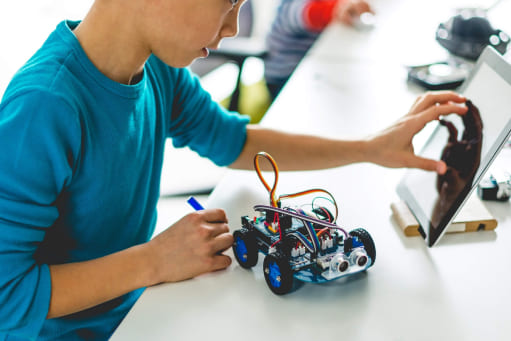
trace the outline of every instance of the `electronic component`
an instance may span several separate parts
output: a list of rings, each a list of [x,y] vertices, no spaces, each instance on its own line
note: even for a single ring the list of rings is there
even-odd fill
[[[336,202],[330,193],[322,189],[314,189],[276,197],[275,192],[278,179],[278,168],[272,157],[267,153],[259,152],[254,159],[255,169],[261,181],[270,194],[270,205],[257,205],[253,208],[262,215],[250,219],[247,215],[241,218],[242,228],[234,232],[233,250],[236,259],[243,268],[249,269],[257,264],[259,251],[265,255],[263,266],[265,279],[268,286],[275,294],[286,294],[292,290],[295,280],[303,282],[320,283],[336,279],[366,270],[374,264],[376,256],[375,245],[369,233],[361,227],[348,232],[336,224],[338,210]],[[319,192],[323,195],[314,198],[309,206],[311,210],[306,210],[302,207],[287,207],[282,205],[282,199],[293,198],[307,195]],[[275,175],[274,187],[269,186],[261,175],[259,164],[259,157],[265,157],[272,165]],[[318,203],[321,198],[330,209]]]
[[[454,89],[460,86],[467,77],[471,69],[471,65],[468,63],[444,62],[438,62],[424,65],[412,66],[408,68],[408,80],[414,82],[427,89],[432,90],[439,90]]]
[[[502,170],[495,170],[490,175],[486,177],[479,183],[478,188],[478,194],[481,199],[485,200],[504,201],[508,201],[511,195],[511,174]]]
[[[434,90],[455,89],[459,87],[467,77],[471,70],[474,63],[482,53],[486,46],[491,46],[502,54],[506,53],[510,38],[505,32],[492,27],[487,15],[488,10],[494,5],[486,9],[480,8],[464,8],[458,9],[456,14],[444,23],[439,24],[436,33],[436,41],[452,55],[448,60],[424,65],[410,66],[408,70],[408,80],[414,82],[427,89]]]
[[[453,54],[473,61],[477,60],[480,55],[486,46],[490,45],[502,54],[506,52],[510,39],[508,35],[502,31],[493,28],[489,21],[485,10],[474,8],[464,8],[459,10],[457,14],[449,19],[446,23],[441,23],[436,32],[436,38],[440,45]]]

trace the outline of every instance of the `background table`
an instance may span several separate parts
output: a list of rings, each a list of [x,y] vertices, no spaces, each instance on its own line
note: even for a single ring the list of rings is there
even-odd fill
[[[322,171],[281,173],[277,193],[288,193],[311,188],[326,188],[333,194],[340,207],[339,225],[348,229],[363,227],[373,235],[377,252],[376,264],[365,273],[320,285],[308,284],[286,296],[276,296],[267,288],[262,271],[262,257],[252,270],[244,270],[235,263],[225,271],[207,274],[185,282],[161,285],[147,289],[113,335],[112,340],[447,340],[508,340],[511,336],[509,306],[511,302],[511,258],[508,251],[511,244],[511,203],[485,203],[500,224],[495,231],[445,235],[435,248],[427,248],[422,238],[406,238],[391,216],[390,204],[397,199],[395,187],[403,171],[388,169],[369,164],[355,165]],[[264,119],[262,125],[284,130],[353,138],[367,135],[384,128],[406,112],[421,89],[407,83],[405,64],[437,61],[431,58],[445,58],[445,53],[434,41],[434,32],[439,22],[447,20],[454,6],[471,5],[461,1],[420,1],[381,0],[373,2],[379,18],[374,30],[357,32],[341,26],[329,27],[301,64]],[[223,207],[227,212],[232,230],[240,228],[240,216],[255,214],[251,206],[268,202],[268,195],[254,172],[229,170],[209,198],[207,207]],[[498,160],[509,167],[511,159],[508,148]],[[161,201],[159,209],[165,211],[165,204]],[[506,2],[501,8],[509,8]]]

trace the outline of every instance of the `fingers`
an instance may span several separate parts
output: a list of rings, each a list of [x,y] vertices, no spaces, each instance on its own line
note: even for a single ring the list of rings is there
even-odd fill
[[[232,259],[228,256],[222,254],[214,256],[211,268],[211,271],[216,271],[224,269],[231,265],[232,261]]]
[[[353,10],[351,11],[356,15],[354,16],[359,16],[364,13],[369,12],[374,14],[373,10],[372,9],[369,4],[365,1],[360,1],[356,2]]]
[[[428,123],[434,120],[438,120],[442,116],[443,116],[455,113],[456,114],[462,115],[466,113],[468,109],[465,105],[461,105],[456,103],[449,103],[436,105],[431,106],[425,110],[417,114],[416,115],[417,119],[420,124],[420,128],[424,127]]]
[[[195,212],[207,223],[204,225],[205,229],[205,233],[207,234],[207,238],[215,238],[220,235],[227,233],[229,233],[229,228],[227,222],[227,217],[225,211],[221,209],[209,209],[206,210]]]
[[[205,271],[215,271],[219,270],[224,269],[229,266],[232,262],[231,258],[228,256],[221,253],[226,250],[232,246],[233,242],[233,235],[229,233],[225,233],[218,236],[212,240],[210,253],[208,257],[209,258],[209,262]]]
[[[341,10],[338,14],[337,17],[339,21],[346,25],[350,26],[353,24],[354,20],[352,16],[350,15],[348,11]]]
[[[205,221],[210,222],[221,222],[228,223],[228,220],[225,211],[221,209],[206,209],[208,210],[204,210],[196,212],[198,214],[202,216]]]
[[[434,171],[439,174],[441,175],[445,174],[446,170],[447,170],[447,166],[444,161],[439,161],[420,157],[414,156],[410,161],[408,165],[409,168],[415,168],[424,170],[429,171]]]
[[[211,239],[216,238],[216,237],[226,233],[229,233],[229,228],[227,224],[225,223],[220,222],[216,223],[208,223],[204,225],[204,233],[207,235],[206,238]]]
[[[434,92],[428,92],[418,97],[412,107],[410,114],[415,114],[427,109],[438,104],[443,104],[451,102],[454,103],[465,103],[467,98],[455,92],[451,91],[436,91]]]
[[[212,250],[214,254],[222,252],[226,250],[232,246],[234,240],[233,235],[227,232],[219,235],[214,238],[213,241]]]
[[[205,242],[210,243],[209,252],[211,254],[222,252],[232,246],[233,241],[233,237],[229,230],[229,227],[227,223],[227,217],[225,211],[221,209],[209,209],[207,210],[195,212],[203,221],[199,230],[199,232],[202,236],[202,238]]]

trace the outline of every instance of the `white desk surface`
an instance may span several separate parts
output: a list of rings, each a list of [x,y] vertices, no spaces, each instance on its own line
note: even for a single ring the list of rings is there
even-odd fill
[[[392,170],[369,164],[359,164],[335,169],[309,172],[281,172],[277,193],[287,193],[317,187],[330,190],[340,207],[339,224],[348,229],[362,227],[370,232],[376,244],[377,258],[374,266],[364,273],[324,284],[306,284],[296,291],[284,296],[276,296],[267,288],[262,271],[262,257],[253,269],[247,271],[235,263],[225,271],[204,275],[188,281],[161,285],[147,289],[113,335],[112,340],[438,340],[511,340],[511,315],[508,310],[511,303],[511,258],[509,252],[511,241],[511,203],[485,203],[500,224],[495,231],[445,235],[436,247],[428,248],[420,237],[406,238],[391,217],[390,203],[397,199],[395,188],[403,170]],[[381,51],[382,59],[375,55],[369,60],[355,58],[356,54],[340,62],[334,58],[337,54],[326,48],[335,41],[364,50],[351,38],[361,36],[367,41],[367,51],[383,42],[373,40],[373,35],[389,40],[375,30],[367,32],[353,32],[334,25],[327,30],[301,65],[261,123],[266,126],[287,130],[348,137],[363,136],[383,128],[405,113],[412,103],[419,89],[406,83],[406,72],[400,62],[392,62],[389,50]],[[224,208],[228,214],[231,230],[240,229],[240,217],[244,215],[254,216],[253,205],[268,202],[268,195],[253,171],[229,171],[208,199],[207,206]],[[397,9],[400,2],[410,11],[407,1],[386,0],[391,9]],[[440,1],[412,1],[420,8]],[[499,160],[510,166],[509,148]],[[397,16],[388,22],[388,32],[399,23]],[[164,211],[166,206],[163,199],[158,209]],[[385,22],[379,21],[382,30],[387,30]],[[434,23],[445,20],[441,15]],[[421,9],[414,7],[420,17]]]

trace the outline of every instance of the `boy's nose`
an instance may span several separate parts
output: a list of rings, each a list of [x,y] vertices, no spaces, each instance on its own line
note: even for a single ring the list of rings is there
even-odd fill
[[[239,8],[235,13],[231,13],[234,15],[229,15],[224,24],[220,33],[221,37],[223,38],[236,36],[238,33],[238,20]]]
[[[233,25],[224,26],[224,27],[221,32],[221,34],[222,38],[235,37],[238,33],[238,27],[237,23]]]

